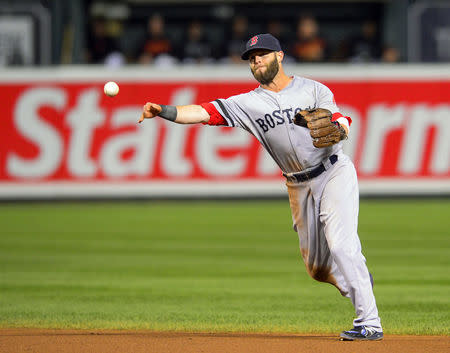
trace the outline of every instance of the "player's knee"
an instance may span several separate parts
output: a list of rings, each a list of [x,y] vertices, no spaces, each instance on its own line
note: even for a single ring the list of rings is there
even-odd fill
[[[314,266],[313,268],[309,268],[308,274],[315,280],[321,282],[330,282],[331,284],[331,268],[328,266]]]

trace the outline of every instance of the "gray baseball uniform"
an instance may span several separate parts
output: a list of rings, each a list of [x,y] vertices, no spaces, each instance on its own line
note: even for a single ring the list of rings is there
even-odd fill
[[[302,256],[309,274],[316,280],[333,284],[345,296],[351,298],[357,317],[354,321],[354,326],[371,326],[381,331],[381,325],[368,271],[357,232],[357,223],[359,206],[359,194],[356,173],[352,162],[342,151],[342,142],[326,148],[314,148],[308,129],[294,124],[293,119],[297,111],[323,107],[334,113],[338,112],[332,93],[325,85],[309,79],[294,76],[289,85],[279,92],[275,92],[259,87],[250,92],[210,102],[230,127],[239,127],[245,129],[256,137],[280,167],[287,179],[287,185],[294,227],[298,234]],[[308,179],[308,173],[316,177]]]

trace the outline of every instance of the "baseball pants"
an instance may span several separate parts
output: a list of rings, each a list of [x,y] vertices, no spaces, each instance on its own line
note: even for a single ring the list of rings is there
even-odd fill
[[[381,331],[381,325],[369,275],[364,256],[361,251],[361,245],[357,232],[359,205],[359,192],[356,171],[350,158],[340,152],[337,162],[333,165],[328,161],[324,163],[326,170],[316,178],[303,182],[299,182],[288,179],[286,183],[288,191],[294,227],[298,234],[301,254],[310,276],[318,281],[327,282],[336,286],[342,295],[350,298],[355,309],[356,318],[353,322],[354,326],[369,326],[374,327]]]

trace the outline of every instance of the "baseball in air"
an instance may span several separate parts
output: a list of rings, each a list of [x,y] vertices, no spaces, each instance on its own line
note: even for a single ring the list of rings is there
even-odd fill
[[[113,97],[117,95],[119,91],[119,87],[116,82],[110,81],[104,85],[104,93],[108,96]]]

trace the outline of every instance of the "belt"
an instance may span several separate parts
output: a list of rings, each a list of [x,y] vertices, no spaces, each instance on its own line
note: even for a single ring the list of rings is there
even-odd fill
[[[299,182],[302,182],[307,181],[316,177],[323,173],[326,169],[322,162],[319,166],[309,171],[290,174],[283,173],[283,174],[286,178],[290,178],[291,177],[295,179]],[[328,159],[332,165],[336,163],[338,159],[338,155],[331,155]]]

